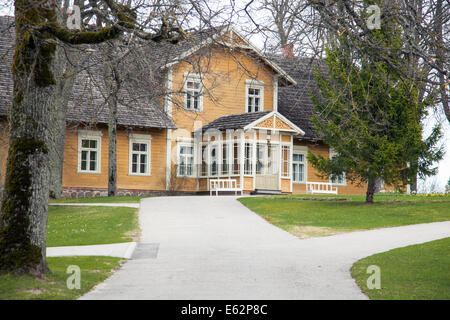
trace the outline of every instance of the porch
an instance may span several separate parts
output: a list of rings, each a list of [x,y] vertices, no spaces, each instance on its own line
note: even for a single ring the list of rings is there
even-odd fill
[[[248,193],[257,190],[265,190],[280,191],[284,193],[292,193],[292,164],[293,136],[304,132],[276,111],[271,111],[222,117],[210,123],[194,133],[195,141],[193,150],[195,166],[191,169],[186,168],[187,171],[192,170],[191,174],[199,178],[199,191],[210,191],[210,181],[214,179],[235,179],[238,186]],[[178,164],[186,167],[187,161]],[[240,121],[237,126],[234,120]]]

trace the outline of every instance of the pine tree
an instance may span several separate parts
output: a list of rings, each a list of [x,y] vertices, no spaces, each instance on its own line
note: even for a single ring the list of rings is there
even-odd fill
[[[317,112],[312,118],[315,128],[322,139],[336,151],[337,156],[330,159],[317,155],[309,154],[308,159],[319,171],[322,177],[345,174],[347,179],[355,183],[362,184],[367,183],[366,202],[373,203],[377,179],[381,179],[387,184],[400,188],[410,182],[417,175],[426,176],[434,174],[436,169],[432,167],[433,162],[442,158],[443,152],[436,145],[441,136],[440,127],[436,126],[430,136],[422,140],[421,120],[426,114],[427,107],[432,103],[431,97],[419,104],[418,90],[412,81],[403,77],[401,73],[390,67],[389,61],[376,58],[371,52],[372,48],[361,46],[356,50],[350,46],[344,33],[329,44],[326,53],[327,77],[316,71],[316,79],[318,90],[312,97]],[[400,52],[403,43],[402,34],[394,22],[384,21],[381,29],[367,32],[373,42],[390,50],[393,59],[402,59]],[[409,160],[419,158],[418,168],[409,166]]]

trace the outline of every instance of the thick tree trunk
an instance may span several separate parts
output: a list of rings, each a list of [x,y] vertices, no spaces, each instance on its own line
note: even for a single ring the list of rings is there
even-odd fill
[[[367,185],[366,198],[366,203],[368,203],[373,204],[374,200],[374,196],[376,189],[376,187],[377,179],[373,177],[369,177]]]
[[[14,73],[13,107],[9,113],[10,127],[10,134],[5,186],[5,192],[2,203],[0,225],[0,271],[11,271],[17,274],[30,274],[41,276],[47,271],[46,256],[46,235],[49,188],[49,144],[51,133],[52,119],[49,115],[54,114],[55,98],[55,85],[38,86],[35,81],[29,81],[29,75],[16,69]],[[16,55],[33,55],[32,49],[26,46]],[[22,30],[19,26],[17,36],[18,42],[23,36]],[[17,63],[26,63],[19,56],[15,57]]]
[[[108,153],[108,196],[115,196],[117,192],[117,115],[118,93],[120,86],[119,72],[115,65],[113,65],[113,41],[107,44],[105,56],[107,61],[104,68],[104,81],[108,96],[107,101],[109,110],[108,133],[109,142]]]
[[[55,67],[53,59],[57,48],[54,44],[45,43],[31,36],[29,16],[32,16],[33,23],[55,19],[55,14],[50,10],[38,6],[33,0],[16,2],[15,12],[16,32],[16,50],[12,69],[14,82],[13,97],[13,105],[9,114],[10,132],[4,196],[2,201],[0,223],[0,271],[41,276],[48,270],[46,262],[46,236],[49,189],[49,148],[51,141],[56,102],[56,83],[50,70]]]
[[[115,196],[117,192],[117,98],[112,98],[113,101],[109,101],[108,105],[109,107],[109,112],[108,135],[109,140],[108,175],[108,196]]]

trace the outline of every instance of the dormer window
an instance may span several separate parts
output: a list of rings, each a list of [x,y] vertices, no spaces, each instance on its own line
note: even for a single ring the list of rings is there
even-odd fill
[[[263,105],[264,87],[263,83],[259,81],[247,80],[246,85],[246,112],[256,112],[263,111]]]
[[[185,89],[184,87],[185,95],[185,106],[184,106],[186,110],[197,111],[203,111],[202,84],[202,78],[198,75],[194,75],[190,74],[185,76]]]

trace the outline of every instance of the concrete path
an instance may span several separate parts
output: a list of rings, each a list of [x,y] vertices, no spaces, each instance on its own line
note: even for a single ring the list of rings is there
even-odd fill
[[[328,237],[301,240],[270,224],[236,201],[236,197],[158,197],[141,200],[140,217],[142,237],[132,258],[111,277],[81,299],[366,299],[351,277],[349,271],[352,264],[361,258],[395,248],[450,237],[450,222],[433,223],[342,234]]]
[[[117,207],[124,207],[139,208],[139,203],[50,203],[49,206],[98,206]]]
[[[124,258],[129,259],[132,255],[136,246],[136,242],[130,242],[126,243],[109,244],[99,245],[95,245],[73,246],[51,247],[47,247],[46,257],[71,256],[107,256]]]

